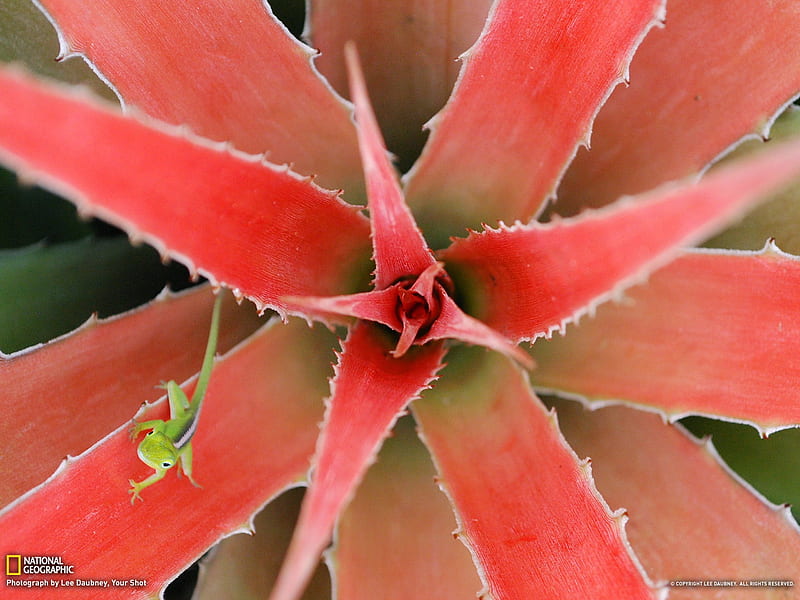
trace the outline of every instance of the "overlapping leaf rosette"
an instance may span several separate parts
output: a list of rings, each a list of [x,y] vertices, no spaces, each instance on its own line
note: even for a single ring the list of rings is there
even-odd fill
[[[278,600],[298,599],[325,551],[335,598],[639,598],[700,593],[675,584],[693,580],[790,580],[800,575],[800,535],[787,509],[767,502],[722,465],[710,444],[697,442],[671,421],[694,413],[748,423],[767,433],[799,424],[800,262],[771,243],[759,251],[685,250],[733,223],[800,174],[800,142],[781,143],[697,177],[714,160],[746,136],[763,135],[800,89],[800,14],[793,2],[638,1],[310,2],[305,38],[321,55],[296,40],[259,0],[217,0],[199,3],[39,0],[59,34],[62,58],[81,54],[121,98],[123,111],[79,89],[44,81],[14,65],[0,69],[0,160],[26,178],[72,199],[82,213],[107,220],[259,309],[262,319],[228,301],[222,319],[221,348],[193,446],[198,489],[170,475],[130,507],[126,482],[147,473],[127,435],[131,417],[161,379],[187,379],[198,370],[213,296],[207,286],[160,298],[130,313],[87,325],[48,344],[2,358],[3,511],[1,551],[60,556],[87,577],[146,576],[146,586],[106,591],[108,597],[150,597],[221,539],[252,527],[254,515],[287,488],[309,485],[279,576],[274,554],[287,520],[282,498],[263,510],[253,548],[237,536],[223,541],[203,575],[198,595],[260,593]],[[533,391],[582,400],[595,411],[564,400],[547,409]],[[136,418],[166,418],[164,400],[146,405]],[[412,166],[400,180],[386,147]],[[767,239],[774,234],[755,219],[748,230]]]

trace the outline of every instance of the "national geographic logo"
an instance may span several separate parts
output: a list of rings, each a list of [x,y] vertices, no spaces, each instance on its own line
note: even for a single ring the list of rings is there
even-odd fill
[[[65,564],[60,556],[34,556],[12,555],[6,555],[6,576],[56,574],[74,574],[74,566]]]
[[[124,579],[108,578],[99,579],[89,578],[76,578],[73,564],[65,564],[61,556],[6,554],[5,569],[6,575],[5,588],[74,588],[79,587],[102,588],[143,588],[147,586],[147,579],[129,578]]]

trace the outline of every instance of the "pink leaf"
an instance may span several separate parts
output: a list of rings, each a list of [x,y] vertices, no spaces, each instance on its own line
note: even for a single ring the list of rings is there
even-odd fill
[[[105,435],[130,419],[143,402],[157,399],[163,392],[154,388],[158,383],[170,379],[183,381],[199,370],[208,333],[196,325],[210,318],[212,296],[207,288],[198,288],[177,296],[164,295],[148,306],[115,318],[98,321],[94,319],[70,334],[43,345],[8,356],[0,355],[0,413],[0,436],[5,442],[0,461],[0,478],[2,482],[1,507],[47,478],[66,455],[79,455]],[[252,311],[245,311],[226,301],[221,316],[219,351],[226,351],[254,331],[258,323]],[[67,421],[74,421],[80,425],[66,426]]]
[[[331,188],[346,188],[360,197],[360,165],[349,110],[314,70],[311,59],[314,51],[296,41],[272,14],[266,2],[255,0],[208,0],[201,3],[172,3],[166,11],[161,0],[138,0],[133,15],[129,4],[120,0],[107,0],[89,5],[68,0],[40,0],[57,26],[62,44],[61,55],[84,54],[120,94],[125,103],[169,123],[189,126],[198,134],[211,140],[230,142],[241,150],[255,155],[266,151],[275,163],[292,161],[299,172],[318,175],[320,183]]]
[[[527,369],[534,368],[534,363],[528,354],[495,330],[464,313],[449,296],[444,296],[442,304],[442,311],[439,317],[432,325],[429,332],[422,337],[421,341],[440,339],[455,339],[468,344],[479,345],[499,352],[514,360]]]
[[[600,308],[596,317],[569,328],[567,336],[536,344],[534,352],[540,367],[533,376],[536,385],[595,400],[615,400],[651,407],[674,419],[687,414],[703,414],[752,423],[764,432],[800,424],[797,383],[800,378],[800,324],[796,316],[800,313],[800,261],[771,247],[760,253],[689,252],[652,276],[647,285],[631,288],[622,304],[609,304]]]
[[[699,0],[669,0],[666,27],[648,36],[631,63],[631,87],[616,90],[597,118],[592,136],[592,151],[579,153],[558,191],[559,201],[556,210],[562,214],[574,214],[580,207],[605,205],[621,195],[643,192],[663,182],[695,174],[746,135],[766,135],[772,120],[800,89],[800,17],[795,0],[778,0],[770,2]]]
[[[168,582],[222,537],[248,527],[251,516],[273,496],[302,477],[314,446],[328,366],[321,354],[308,351],[331,340],[327,332],[309,330],[303,323],[266,327],[215,364],[197,430],[193,440],[194,476],[203,487],[199,489],[172,473],[142,493],[143,502],[130,505],[128,478],[139,480],[153,471],[137,458],[136,444],[129,439],[128,423],[107,436],[80,457],[68,459],[50,479],[0,512],[1,554],[56,555],[75,567],[74,577],[85,579],[146,579],[146,587],[104,589],[103,595],[110,598],[152,597]],[[42,598],[86,598],[86,589],[44,588]],[[139,420],[168,417],[165,401],[146,408]],[[5,589],[5,598],[29,598],[31,590],[21,587]],[[69,416],[69,427],[80,427],[81,414]]]
[[[284,553],[290,541],[303,496],[304,488],[292,488],[270,502],[253,519],[254,535],[234,535],[223,540],[201,561],[198,582],[191,600],[219,600],[223,598],[238,599],[266,597],[273,585],[278,573]],[[331,600],[331,587],[330,578],[324,566],[320,566],[302,596],[302,600]]]
[[[402,323],[397,313],[397,289],[393,286],[385,289],[340,296],[324,297],[303,296],[299,297],[288,297],[284,300],[291,311],[301,313],[323,322],[337,322],[341,316],[363,319],[380,323],[396,331],[401,331]]]
[[[527,219],[536,213],[547,198],[553,195],[559,178],[580,144],[587,140],[594,115],[615,86],[623,80],[634,49],[664,10],[661,0],[613,1],[570,1],[555,4],[548,0],[500,0],[494,4],[490,17],[476,45],[466,53],[462,71],[448,105],[431,122],[432,135],[409,177],[407,197],[424,227],[433,223],[444,224],[450,233],[458,233],[465,227],[500,220]]]
[[[353,41],[365,59],[365,74],[378,118],[390,149],[407,160],[418,155],[425,139],[422,125],[443,106],[453,87],[459,68],[457,57],[475,41],[485,21],[491,1],[483,0],[385,2],[381,0],[315,0],[309,3],[310,13],[305,33],[322,53],[315,63],[339,93],[347,94],[348,81],[343,52],[346,42]]]
[[[456,524],[451,507],[434,483],[435,471],[425,447],[417,439],[410,418],[399,422],[390,438],[386,440],[376,463],[370,468],[338,525],[333,549],[329,553],[327,561],[335,573],[336,597],[351,600],[430,600],[474,598],[481,585],[468,552],[451,534]]]
[[[800,569],[800,533],[787,508],[770,505],[723,465],[710,443],[698,443],[676,427],[666,425],[656,416],[619,406],[588,413],[572,403],[560,402],[558,406],[559,419],[567,439],[577,452],[590,455],[598,488],[612,506],[626,506],[630,519],[626,528],[631,543],[650,575],[662,581],[736,581],[795,580]],[[669,598],[679,599],[792,597],[789,587],[731,589],[707,585],[698,587],[671,587]],[[708,596],[715,591],[725,594]]]
[[[697,185],[667,186],[632,201],[624,200],[602,211],[548,224],[519,225],[486,231],[455,242],[439,255],[445,262],[463,271],[475,286],[475,316],[504,335],[516,340],[531,339],[552,333],[590,308],[669,259],[678,246],[697,242],[732,220],[764,196],[800,173],[800,142],[774,147],[759,157],[721,169]]]
[[[375,321],[401,332],[394,354],[400,358],[414,344],[423,344],[431,340],[454,338],[471,343],[478,343],[508,354],[527,366],[532,364],[530,358],[501,335],[463,313],[446,292],[450,282],[442,264],[435,261],[404,200],[393,170],[388,160],[378,126],[371,109],[355,49],[349,45],[346,52],[358,122],[359,143],[362,154],[367,184],[375,263],[375,291],[339,297],[293,297],[285,299],[288,307],[310,308],[314,317],[331,313]]]
[[[405,408],[434,378],[441,364],[444,352],[440,344],[415,347],[401,358],[395,358],[391,352],[392,340],[371,323],[358,323],[343,344],[335,376],[331,384],[332,393],[311,476],[311,484],[304,500],[298,524],[284,565],[272,594],[272,600],[292,600],[298,597],[317,562],[319,555],[330,540],[334,524],[395,421]]]
[[[529,391],[525,377],[505,359],[494,354],[465,356],[451,353],[451,363],[438,385],[413,407],[424,437],[460,521],[459,536],[472,552],[491,598],[498,600],[525,598],[593,599],[652,598],[653,594],[631,555],[623,533],[624,515],[611,513],[593,486],[589,464],[579,461],[559,433],[555,420]]]
[[[411,274],[419,274],[434,263],[434,259],[405,202],[393,168],[389,162],[383,140],[370,104],[355,48],[351,45],[346,48],[346,57],[351,80],[351,93],[355,106],[359,144],[367,187],[375,264],[375,286],[380,290]]]
[[[768,200],[757,207],[738,223],[727,228],[704,243],[705,247],[756,251],[763,249],[766,241],[772,238],[783,251],[800,256],[800,230],[796,225],[800,220],[800,204],[796,201],[800,190],[800,181],[794,181],[791,185],[770,196]],[[782,113],[772,126],[770,132],[770,144],[788,140],[800,135],[800,106],[793,105]],[[763,140],[757,139],[742,143],[736,150],[712,167],[711,172],[763,148]]]
[[[463,312],[434,278],[441,270],[441,263],[436,263],[422,273],[409,289],[397,284],[386,289],[345,296],[327,297],[293,297],[285,299],[291,310],[303,313],[324,322],[335,322],[339,316],[347,316],[380,323],[401,334],[394,355],[401,356],[414,344],[424,344],[433,340],[455,339],[470,344],[480,345],[505,354],[527,368],[532,368],[534,364],[530,356],[496,331]],[[423,292],[417,291],[420,287],[428,287]],[[415,315],[418,308],[421,316]]]
[[[367,256],[367,223],[353,208],[310,182],[248,156],[216,147],[151,122],[149,126],[109,111],[86,98],[34,82],[12,70],[0,70],[0,156],[3,161],[46,186],[74,199],[83,211],[93,213],[126,229],[134,237],[140,237],[210,278],[254,300],[259,307],[282,309],[281,296],[292,294],[330,294],[348,290]]]

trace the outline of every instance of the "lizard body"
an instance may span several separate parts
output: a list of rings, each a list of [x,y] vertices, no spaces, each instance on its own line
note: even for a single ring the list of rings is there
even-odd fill
[[[162,385],[167,390],[170,413],[170,420],[152,420],[139,423],[135,422],[131,430],[131,438],[135,440],[142,431],[149,430],[138,446],[137,454],[142,461],[156,471],[140,483],[130,479],[131,504],[141,498],[140,491],[162,479],[168,470],[179,463],[181,470],[193,485],[200,487],[192,476],[192,439],[196,430],[203,401],[212,371],[218,336],[219,315],[222,293],[215,300],[207,346],[196,386],[190,401],[175,380]]]

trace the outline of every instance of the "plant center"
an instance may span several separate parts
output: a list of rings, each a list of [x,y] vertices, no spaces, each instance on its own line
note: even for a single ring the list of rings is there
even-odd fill
[[[413,343],[427,333],[440,314],[442,305],[442,297],[447,293],[446,289],[452,285],[441,263],[437,262],[427,268],[416,278],[410,277],[402,279],[395,284],[397,292],[396,314],[402,325],[400,339],[394,354],[403,355]]]

